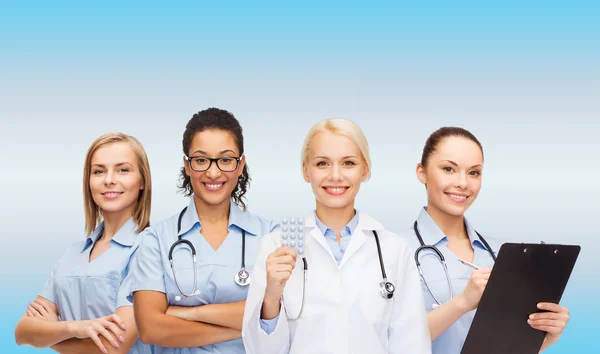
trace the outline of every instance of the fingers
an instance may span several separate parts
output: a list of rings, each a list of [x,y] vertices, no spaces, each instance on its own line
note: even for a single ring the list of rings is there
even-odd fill
[[[528,319],[535,320],[541,319],[548,320],[560,320],[565,322],[569,320],[569,316],[567,313],[559,312],[558,313],[554,312],[537,312],[539,313],[531,314]]]
[[[38,298],[37,297],[34,301],[34,303],[36,303],[42,306],[45,310],[45,311],[49,313],[53,311],[52,310],[48,304],[47,301],[43,301]]]
[[[285,255],[288,255],[293,256],[294,262],[296,259],[296,253],[294,249],[288,246],[281,246],[268,256],[270,257],[272,256],[277,257]]]
[[[558,321],[548,320],[537,320],[533,321],[528,319],[528,324],[533,328],[537,330],[543,331],[553,335],[558,335],[562,334],[565,328],[566,323],[562,323]]]
[[[107,320],[111,321],[115,323],[121,328],[124,330],[126,330],[124,320],[123,322],[117,314],[113,314],[109,316],[107,316]]]
[[[107,354],[108,352],[99,337],[96,333],[91,334],[89,337],[103,353]]]
[[[559,328],[550,326],[541,325],[539,326],[530,324],[533,329],[534,327],[534,329],[546,332],[552,335],[558,335],[562,334],[563,330]]]
[[[42,317],[47,314],[47,312],[45,308],[40,304],[35,302],[31,302],[33,303],[30,303],[30,307],[31,307],[37,311]]]
[[[109,330],[122,342],[124,342],[124,338],[122,334],[122,330],[118,327],[116,322],[108,321],[107,320],[104,326],[104,327]]]
[[[28,310],[27,312],[31,314],[30,317],[36,317],[43,318],[43,316],[37,309],[32,306],[34,304],[30,304],[29,306],[28,304]]]
[[[553,312],[558,313],[569,313],[569,310],[565,307],[559,305],[555,303],[546,302],[542,302],[537,304],[537,306],[539,309]]]
[[[116,341],[115,337],[111,334],[107,328],[110,328],[110,322],[105,320],[100,320],[94,324],[94,328],[98,334],[99,335],[101,335],[109,341],[113,347],[118,348],[120,344]]]

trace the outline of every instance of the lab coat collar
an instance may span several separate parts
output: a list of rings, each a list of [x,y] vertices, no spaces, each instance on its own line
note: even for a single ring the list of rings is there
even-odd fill
[[[379,231],[383,231],[384,229],[380,223],[368,215],[364,213],[357,211],[358,217],[358,224],[351,238],[347,248],[341,261],[339,267],[341,269],[350,257],[360,249],[364,244],[367,236],[366,236],[365,231],[372,234],[372,230]],[[333,254],[324,236],[316,225],[315,213],[312,212],[305,216],[305,226],[310,235],[329,253],[333,261],[337,263]]]
[[[418,223],[418,228],[425,245],[430,245],[435,246],[444,240],[447,240],[447,237],[427,212],[425,206],[421,211],[417,219]],[[480,240],[475,230],[465,217],[464,219],[467,232],[471,244],[479,247],[487,251],[487,249]]]
[[[365,213],[361,212],[357,210],[358,220],[358,225],[356,226],[356,230],[362,229],[363,230],[384,230],[383,226],[377,221]],[[304,219],[306,228],[316,228],[316,222],[315,211],[313,211],[306,215]]]
[[[249,234],[256,236],[260,233],[261,226],[258,218],[247,212],[242,211],[238,205],[232,200],[230,200],[229,229],[233,226],[245,231]],[[192,196],[185,212],[182,218],[181,229],[178,235],[183,235],[190,231],[196,224],[201,226],[201,222],[199,220],[193,196]]]

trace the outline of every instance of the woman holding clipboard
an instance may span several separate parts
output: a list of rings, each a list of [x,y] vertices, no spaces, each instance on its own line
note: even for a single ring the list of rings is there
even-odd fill
[[[465,129],[454,127],[443,127],[432,133],[426,141],[421,160],[416,169],[417,179],[426,186],[427,206],[421,210],[416,221],[408,231],[403,233],[415,251],[415,260],[421,271],[421,280],[432,343],[432,353],[460,353],[472,322],[475,312],[485,288],[500,245],[490,239],[482,237],[465,218],[464,214],[475,200],[481,188],[484,159],[482,146],[475,136]],[[553,303],[539,303],[538,307],[542,312],[532,314],[528,320],[531,328],[547,332],[540,351],[544,350],[558,341],[569,319],[568,309]]]

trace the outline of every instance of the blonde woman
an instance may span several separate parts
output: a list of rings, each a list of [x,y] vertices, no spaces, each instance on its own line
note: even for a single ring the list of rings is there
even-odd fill
[[[60,353],[150,353],[152,349],[139,341],[135,324],[132,304],[126,300],[125,286],[121,286],[128,272],[130,259],[138,247],[140,239],[137,234],[149,225],[151,206],[151,178],[148,160],[142,145],[133,137],[120,133],[109,133],[98,138],[90,147],[85,158],[83,186],[87,238],[73,244],[59,261],[35,301],[30,304],[26,313],[19,322],[15,331],[16,342],[20,345],[26,344],[39,348],[51,348]]]
[[[360,128],[352,122],[342,119],[331,119],[316,124],[309,132],[302,150],[302,170],[305,181],[310,184],[315,197],[316,209],[301,219],[305,233],[296,248],[284,245],[285,225],[263,238],[255,265],[245,311],[242,335],[247,353],[431,353],[431,346],[417,271],[406,241],[385,229],[380,223],[368,215],[355,209],[355,200],[361,185],[370,177],[371,165],[368,144]]]

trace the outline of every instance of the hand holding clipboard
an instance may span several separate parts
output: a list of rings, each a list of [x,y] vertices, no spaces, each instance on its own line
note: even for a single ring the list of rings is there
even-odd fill
[[[564,307],[557,305],[564,291],[580,250],[578,246],[537,244],[503,244],[499,253],[461,353],[465,354],[484,353],[538,353],[541,347],[546,347],[557,341],[568,319],[568,312]],[[527,321],[533,313],[533,321]],[[540,313],[539,310],[551,311]]]

